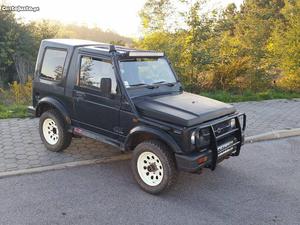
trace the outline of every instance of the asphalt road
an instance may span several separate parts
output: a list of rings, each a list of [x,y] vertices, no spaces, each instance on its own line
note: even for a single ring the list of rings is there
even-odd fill
[[[128,161],[81,167],[1,179],[0,184],[0,224],[32,225],[79,224],[87,225],[98,224],[181,224],[236,224],[240,225],[253,224],[261,225],[268,224],[273,225],[277,224],[300,225],[300,137],[268,142],[257,143],[245,146],[240,157],[232,158],[221,163],[214,172],[207,170],[201,175],[181,173],[175,187],[169,192],[159,196],[152,196],[139,189],[132,177]]]

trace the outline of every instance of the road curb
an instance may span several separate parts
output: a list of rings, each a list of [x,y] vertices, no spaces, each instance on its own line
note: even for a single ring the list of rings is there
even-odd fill
[[[300,136],[300,128],[295,128],[293,129],[277,130],[261,134],[248,137],[245,138],[245,143],[251,143],[263,141],[273,140],[290,137],[299,136]]]
[[[20,170],[10,171],[0,172],[0,179],[13,176],[25,175],[26,174],[38,173],[46,171],[59,170],[80,166],[90,165],[118,161],[127,160],[131,158],[131,154],[123,154],[119,155],[110,157],[104,157],[100,159],[96,159],[79,161],[65,163],[53,165],[39,167],[24,169]]]
[[[131,158],[131,154],[127,153],[109,157],[104,157],[100,159],[85,160],[81,161],[69,162],[60,164],[38,167],[25,169],[13,171],[8,171],[0,172],[0,179],[7,177],[23,175],[27,174],[38,173],[47,171],[58,170],[75,167],[89,165],[118,161],[127,160]],[[261,134],[248,137],[245,138],[245,143],[249,144],[252,143],[263,141],[273,140],[290,137],[296,136],[300,136],[300,128],[297,128],[293,129],[279,130],[268,132]]]

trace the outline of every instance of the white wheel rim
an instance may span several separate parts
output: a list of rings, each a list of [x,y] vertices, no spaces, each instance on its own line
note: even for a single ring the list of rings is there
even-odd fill
[[[58,142],[59,138],[59,132],[56,124],[54,120],[50,118],[48,118],[44,120],[42,130],[43,128],[43,135],[45,139],[50,145],[54,145]]]
[[[163,166],[158,156],[151,152],[144,152],[138,157],[137,162],[137,167],[139,175],[143,181],[145,183],[150,186],[156,186],[160,184],[163,178]]]

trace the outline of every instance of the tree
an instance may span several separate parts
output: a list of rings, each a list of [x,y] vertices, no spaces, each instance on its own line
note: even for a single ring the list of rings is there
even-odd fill
[[[300,2],[295,0],[296,1],[285,1],[285,7],[281,11],[284,19],[276,24],[277,25],[273,32],[268,44],[268,48],[270,55],[269,61],[273,68],[277,74],[278,78],[278,86],[282,87],[286,89],[300,92]]]
[[[47,22],[35,23],[31,23],[28,25],[16,20],[14,13],[7,11],[0,11],[0,73],[0,81],[7,83],[16,80],[24,84],[27,80],[29,75],[33,75],[35,65],[35,61],[41,40],[47,38],[51,38],[55,36],[56,29],[52,29]]]
[[[8,75],[13,69],[13,57],[12,57],[15,52],[15,47],[18,37],[18,26],[13,13],[12,12],[0,11],[0,22],[1,20],[0,27],[0,81],[8,81],[9,79]]]
[[[159,32],[167,31],[168,30],[168,26],[167,19],[170,15],[172,11],[172,5],[170,0],[147,0],[143,8],[139,13],[144,31],[144,33]]]
[[[272,82],[274,75],[272,68],[272,63],[269,59],[269,52],[267,46],[273,31],[277,23],[282,23],[285,19],[282,14],[281,10],[284,6],[284,0],[245,0],[238,10],[234,4],[229,4],[224,10],[204,13],[206,0],[178,0],[176,5],[180,2],[184,4],[187,11],[181,14],[181,20],[186,22],[182,28],[166,26],[170,11],[166,6],[171,3],[168,1],[148,0],[145,5],[141,14],[142,24],[146,31],[143,39],[136,44],[145,48],[157,49],[161,51],[165,51],[171,59],[175,61],[175,68],[188,87],[193,91],[199,92],[198,90],[203,88],[211,90],[238,90],[242,91],[246,89],[259,90],[272,87]],[[172,14],[177,14],[176,10],[171,10]],[[296,14],[299,19],[299,13]]]

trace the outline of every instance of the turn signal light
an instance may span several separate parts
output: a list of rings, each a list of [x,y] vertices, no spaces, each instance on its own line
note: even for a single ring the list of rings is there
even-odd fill
[[[201,164],[207,161],[209,159],[207,158],[209,157],[205,156],[203,157],[202,157],[197,160],[198,164]]]

